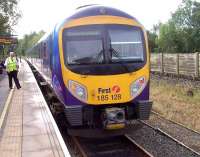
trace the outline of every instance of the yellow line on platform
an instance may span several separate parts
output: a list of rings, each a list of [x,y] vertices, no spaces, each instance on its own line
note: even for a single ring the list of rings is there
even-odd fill
[[[12,90],[10,91],[7,99],[2,113],[0,119],[0,130],[2,128],[4,120],[6,116],[7,111],[9,107],[10,102],[14,91],[14,89],[10,89]]]

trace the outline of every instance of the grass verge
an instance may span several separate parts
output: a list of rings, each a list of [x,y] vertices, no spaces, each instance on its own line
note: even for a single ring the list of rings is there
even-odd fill
[[[200,132],[200,86],[199,88],[195,87],[189,87],[178,83],[165,80],[161,80],[153,79],[151,81],[151,96],[150,96],[153,101],[153,110],[158,113],[162,115],[166,118],[180,123],[190,128],[199,132]]]

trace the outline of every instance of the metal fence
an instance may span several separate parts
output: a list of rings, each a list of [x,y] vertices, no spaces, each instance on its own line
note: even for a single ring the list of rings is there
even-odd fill
[[[180,75],[196,77],[200,77],[200,53],[198,52],[194,53],[189,53],[185,54],[181,53],[174,54],[166,53],[152,53],[151,56],[151,71],[156,72],[169,74],[173,74]]]

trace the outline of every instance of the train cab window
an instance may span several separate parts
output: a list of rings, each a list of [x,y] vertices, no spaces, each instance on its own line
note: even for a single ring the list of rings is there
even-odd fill
[[[134,26],[118,24],[100,24],[98,25],[90,25],[78,26],[70,28],[66,28],[63,32],[63,52],[65,65],[72,71],[77,73],[101,75],[102,74],[117,74],[126,73],[130,71],[135,71],[143,67],[146,63],[146,51],[144,34],[141,28]]]
[[[69,65],[95,64],[99,64],[103,62],[103,45],[102,34],[100,29],[98,29],[98,26],[80,26],[82,27],[77,27],[65,30],[64,33],[64,42],[63,40],[64,50],[65,62]]]
[[[144,61],[144,51],[143,36],[142,32],[139,28],[135,27],[119,25],[111,25],[107,27],[108,29],[109,38],[110,42],[110,46],[111,56],[112,62],[118,62],[122,61],[131,62],[140,62]]]

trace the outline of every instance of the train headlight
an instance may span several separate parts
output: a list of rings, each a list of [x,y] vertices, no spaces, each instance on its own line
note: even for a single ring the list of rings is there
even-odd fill
[[[68,85],[70,92],[77,98],[83,101],[86,101],[87,99],[87,92],[86,88],[82,85],[74,81],[70,80],[69,79]]]
[[[141,93],[141,92],[144,88],[146,84],[146,81],[144,76],[141,77],[132,83],[130,87],[131,97],[135,97]]]

